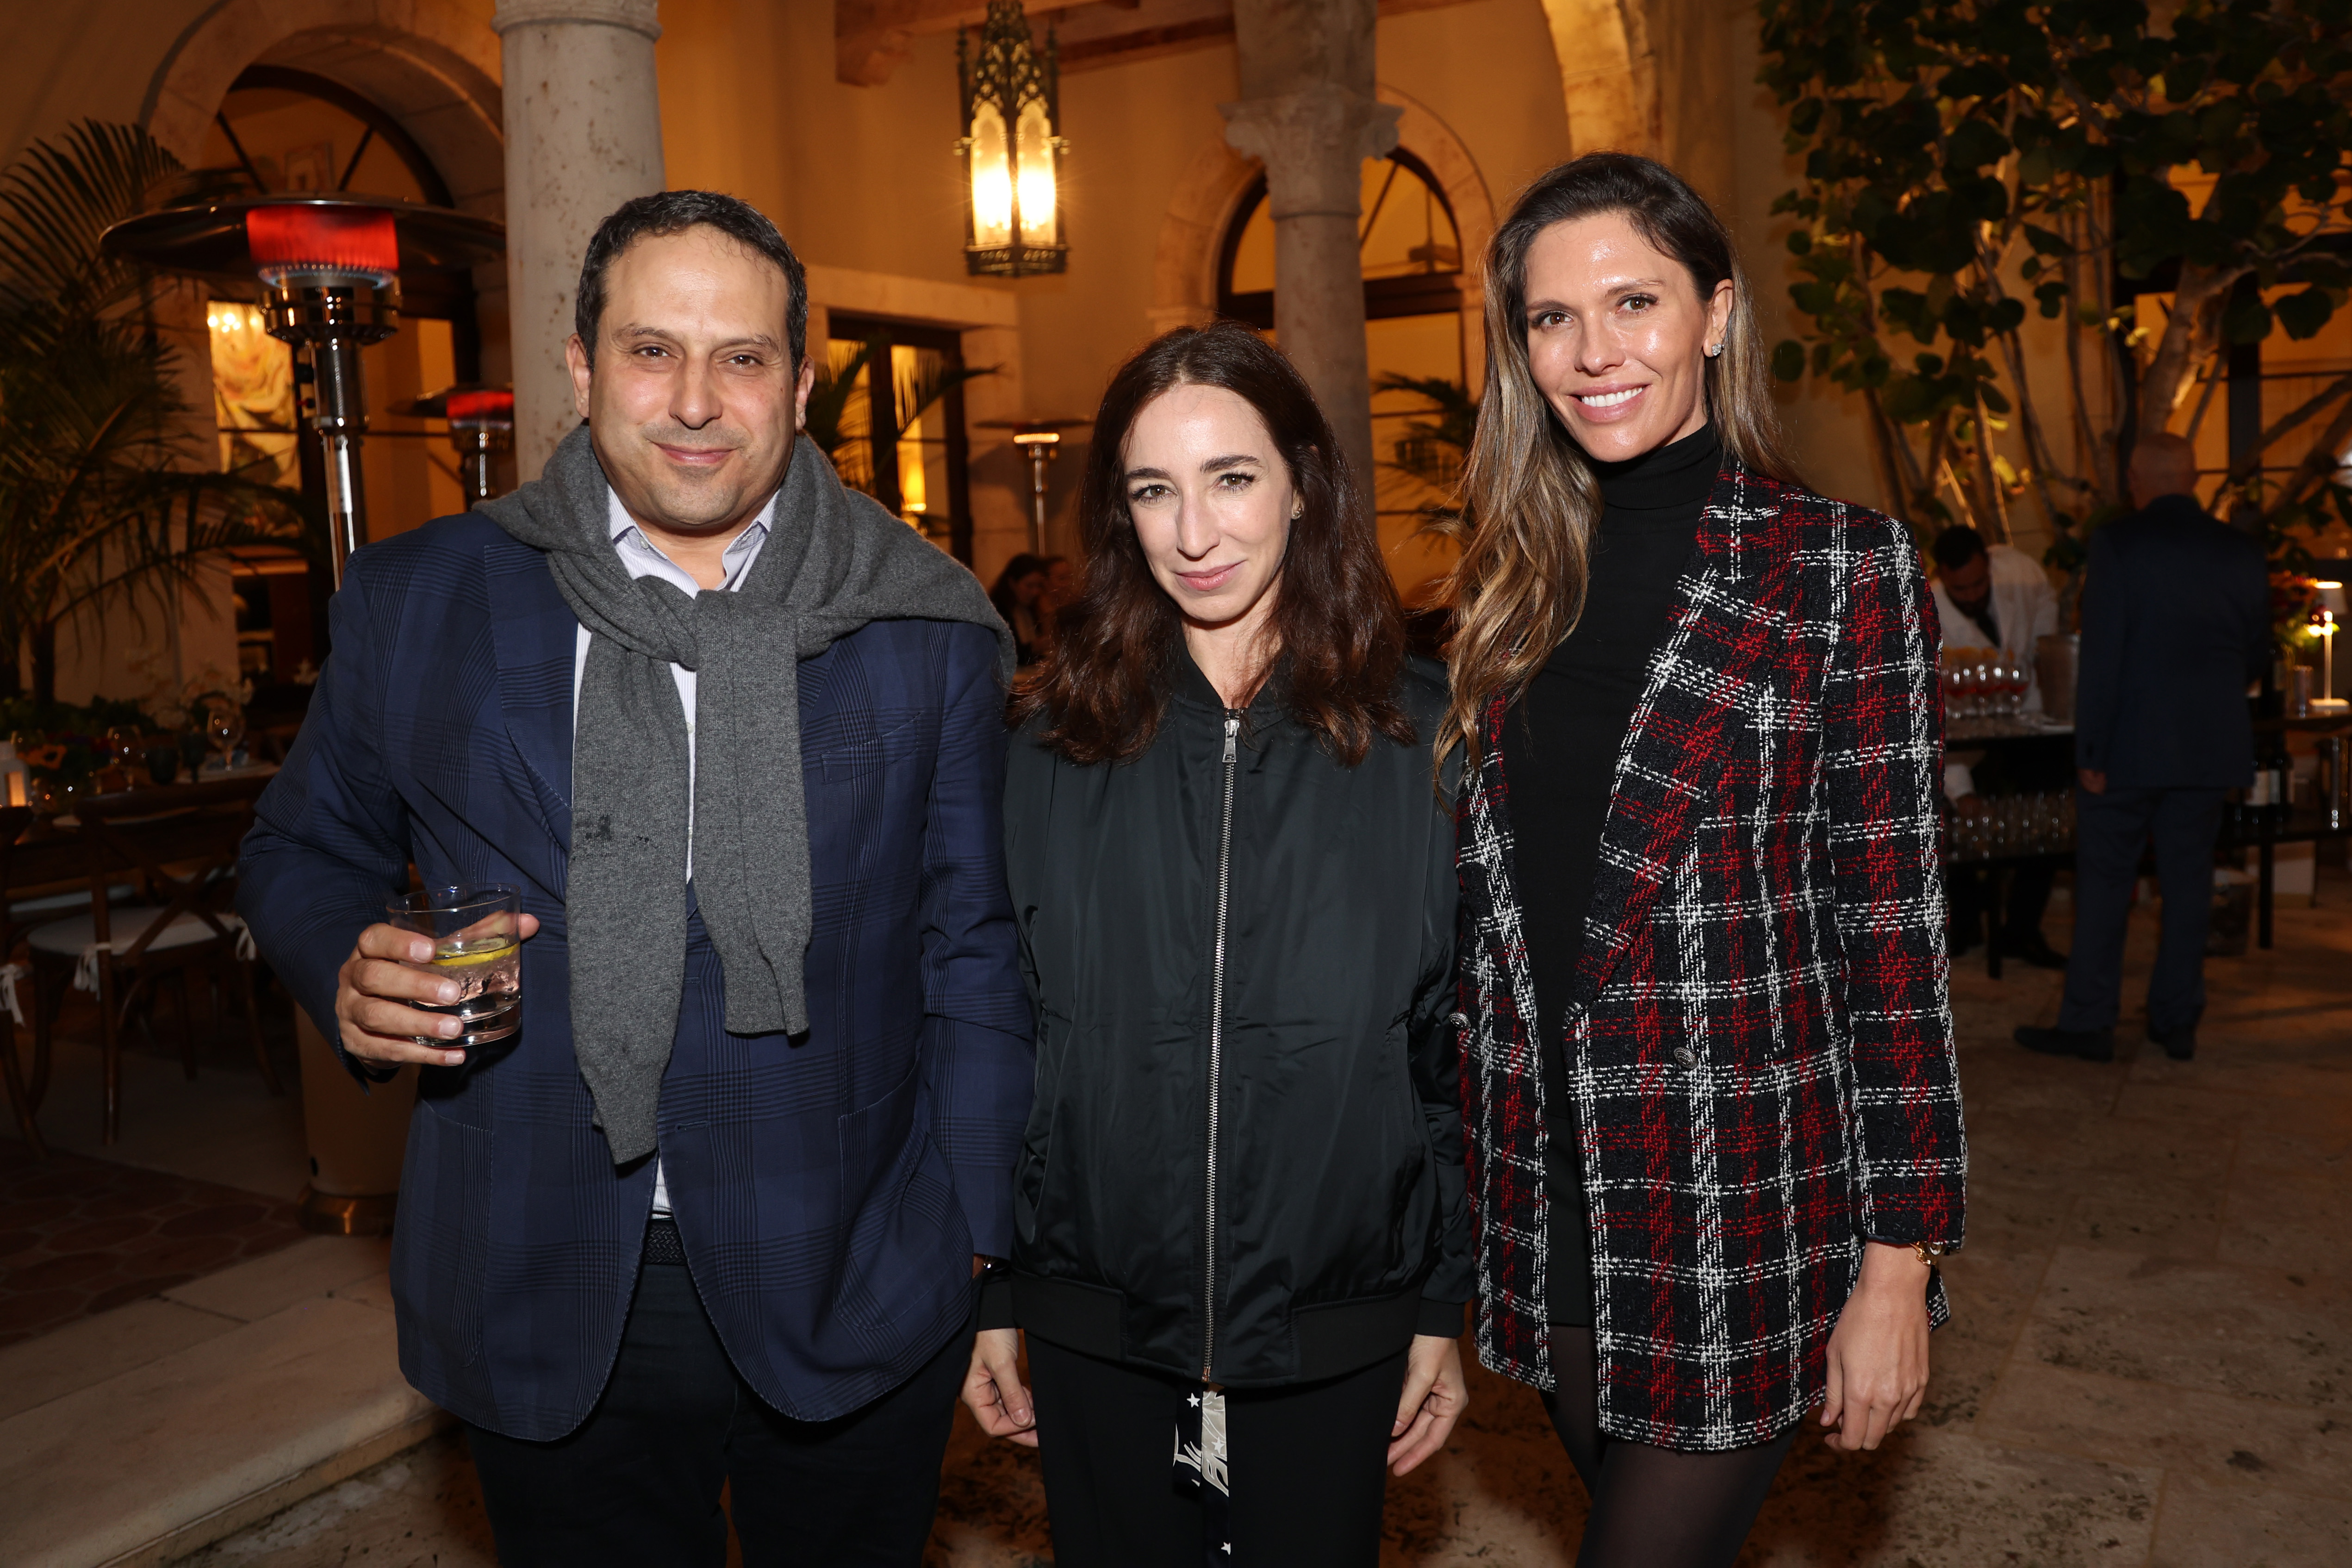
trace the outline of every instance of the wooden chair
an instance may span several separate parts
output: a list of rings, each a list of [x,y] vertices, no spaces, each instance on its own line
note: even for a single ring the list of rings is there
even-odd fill
[[[121,1135],[121,1032],[139,1002],[151,999],[163,975],[178,979],[184,1068],[189,1079],[197,1076],[197,1059],[186,975],[190,970],[235,971],[243,993],[247,1031],[266,1084],[273,1096],[285,1093],[260,1031],[249,942],[230,906],[237,849],[252,821],[254,802],[268,780],[264,774],[98,796],[77,806],[79,843],[89,888],[89,913],[37,927],[27,937],[33,961],[35,1057],[28,1100],[36,1111],[46,1091],[55,1020],[68,984],[97,992],[104,1071],[103,1142],[112,1144]],[[126,870],[142,874],[159,902],[116,908],[108,893]]]

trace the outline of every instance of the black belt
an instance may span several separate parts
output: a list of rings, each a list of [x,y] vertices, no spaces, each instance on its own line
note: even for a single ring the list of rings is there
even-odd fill
[[[646,1233],[643,1258],[644,1262],[650,1265],[685,1266],[687,1258],[678,1230],[673,1220],[666,1215],[656,1215],[650,1218]]]

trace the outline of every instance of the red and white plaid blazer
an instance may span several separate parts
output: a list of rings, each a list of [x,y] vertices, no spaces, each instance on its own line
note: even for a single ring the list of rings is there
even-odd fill
[[[1761,479],[1727,460],[1702,519],[1695,554],[1620,755],[1568,1026],[1567,1052],[1593,1247],[1601,1424],[1610,1436],[1681,1449],[1717,1450],[1770,1440],[1824,1398],[1824,1346],[1857,1276],[1864,1238],[1958,1246],[1962,1237],[1965,1151],[1948,1000],[1937,805],[1942,741],[1937,626],[1913,541],[1892,519]],[[1542,1387],[1552,1386],[1546,1293],[1546,1111],[1514,860],[1502,699],[1486,709],[1478,772],[1460,801],[1465,1103],[1478,1276],[1477,1344],[1486,1367]],[[1948,1316],[1939,1282],[1930,1289],[1933,1321]]]

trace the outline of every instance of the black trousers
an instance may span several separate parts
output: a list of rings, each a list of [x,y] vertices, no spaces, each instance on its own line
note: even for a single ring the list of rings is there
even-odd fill
[[[2165,1035],[2195,1026],[2206,1002],[2202,968],[2212,897],[2214,853],[2226,793],[2219,788],[2126,789],[2110,786],[2103,795],[2077,792],[2074,932],[2058,1027],[2084,1032],[2112,1028],[2118,1016],[2123,950],[2132,893],[2142,849],[2152,838],[2162,901],[2159,942],[2147,995],[2147,1023]]]
[[[1027,1346],[1056,1568],[1202,1568],[1205,1554],[1204,1514],[1192,1495],[1176,1487],[1171,1465],[1177,1425],[1192,1384],[1171,1374],[1135,1368],[1055,1346],[1031,1334]],[[1387,1449],[1405,1377],[1406,1351],[1339,1378],[1281,1388],[1228,1392],[1231,1562],[1263,1568],[1374,1568],[1380,1558]]]
[[[719,1568],[727,1560],[727,1519],[720,1507],[721,1486],[730,1483],[734,1524],[749,1568],[919,1568],[930,1531],[952,1414],[970,1357],[971,1333],[959,1333],[900,1387],[851,1415],[820,1424],[792,1421],[763,1403],[737,1374],[703,1310],[685,1265],[648,1263],[643,1268],[616,1362],[598,1406],[579,1431],[553,1443],[523,1442],[468,1426],[469,1443],[503,1568]]]
[[[1606,1437],[1599,1428],[1598,1369],[1592,1330],[1554,1323],[1551,1330],[1556,1388],[1543,1396],[1552,1424],[1593,1501],[1577,1559],[1577,1568],[1731,1568],[1796,1436],[1796,1428],[1766,1444],[1719,1452],[1686,1452]]]

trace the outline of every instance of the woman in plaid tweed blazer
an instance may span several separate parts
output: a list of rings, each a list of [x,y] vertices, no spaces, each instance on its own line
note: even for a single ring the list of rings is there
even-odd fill
[[[1936,794],[1941,743],[1934,617],[1913,543],[1898,522],[1806,491],[1780,454],[1745,281],[1722,226],[1681,180],[1649,160],[1601,153],[1563,165],[1532,185],[1494,238],[1486,268],[1488,384],[1465,485],[1451,715],[1440,745],[1465,744],[1474,773],[1459,805],[1465,1102],[1477,1277],[1476,1341],[1484,1364],[1539,1387],[1595,1500],[1580,1564],[1730,1563],[1804,1415],[1817,1407],[1836,1447],[1870,1447],[1921,1404],[1930,1324],[1947,1314],[1932,1259],[1960,1242],[1965,1156],[1948,1012]],[[1578,623],[1610,474],[1712,427],[1723,454],[1685,563],[1657,598],[1665,608],[1622,734],[1568,992],[1537,1009],[1527,939],[1530,912],[1553,889],[1517,879],[1509,713]],[[1580,1187],[1591,1244],[1590,1317],[1557,1310],[1585,1280],[1549,1281],[1548,1164],[1565,1161],[1568,1191]],[[1559,1020],[1566,1107],[1548,1104],[1538,1017]]]

